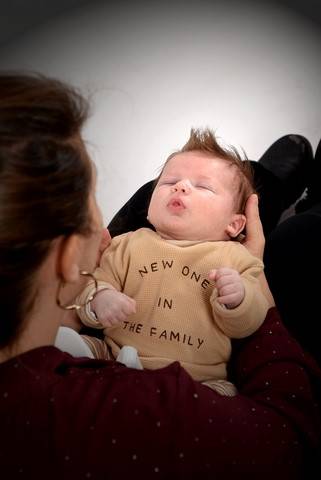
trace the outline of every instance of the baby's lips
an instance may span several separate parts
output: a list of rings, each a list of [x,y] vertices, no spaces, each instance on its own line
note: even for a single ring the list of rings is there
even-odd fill
[[[185,204],[184,203],[180,198],[176,197],[174,197],[169,201],[168,206],[176,208],[185,208]]]

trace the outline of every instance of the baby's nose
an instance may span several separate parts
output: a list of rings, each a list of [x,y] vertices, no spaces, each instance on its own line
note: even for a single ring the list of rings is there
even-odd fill
[[[189,193],[190,191],[190,187],[189,182],[185,180],[182,180],[178,182],[173,186],[173,191],[176,192],[181,192],[185,194]]]

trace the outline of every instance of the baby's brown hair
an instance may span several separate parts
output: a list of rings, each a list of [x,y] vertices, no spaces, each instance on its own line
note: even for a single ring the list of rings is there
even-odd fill
[[[250,163],[244,153],[245,158],[243,159],[235,147],[230,145],[225,147],[221,146],[218,142],[214,132],[208,128],[204,129],[198,129],[192,128],[190,132],[190,136],[188,140],[182,148],[172,153],[167,159],[162,169],[161,173],[169,161],[178,154],[185,152],[198,151],[207,154],[211,157],[215,157],[226,161],[229,163],[230,167],[235,169],[236,176],[235,205],[237,213],[244,213],[246,202],[249,196],[253,193],[255,193],[253,171]],[[160,174],[156,181],[157,182],[161,174]]]

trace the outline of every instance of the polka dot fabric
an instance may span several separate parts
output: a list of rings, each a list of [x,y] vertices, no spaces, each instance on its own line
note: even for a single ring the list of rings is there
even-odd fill
[[[275,309],[271,309],[264,324],[254,335],[236,344],[230,373],[239,391],[235,397],[223,397],[207,387],[193,381],[177,362],[163,369],[155,371],[129,369],[115,362],[73,358],[53,347],[42,347],[24,354],[0,365],[0,409],[1,427],[0,454],[1,478],[8,479],[102,480],[130,478],[149,479],[198,479],[233,478],[286,479],[309,478],[308,473],[319,447],[320,424],[319,409],[321,375],[314,362],[306,356],[284,328]]]

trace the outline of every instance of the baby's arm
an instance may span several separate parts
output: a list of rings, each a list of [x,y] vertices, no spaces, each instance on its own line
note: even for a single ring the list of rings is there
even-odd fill
[[[210,299],[214,316],[214,320],[223,332],[230,338],[242,338],[247,336],[254,332],[264,321],[269,305],[267,300],[262,291],[258,278],[263,269],[263,265],[262,261],[251,255],[242,245],[229,242],[226,246],[226,250],[223,254],[222,263],[224,266],[225,260],[228,266],[227,271],[237,272],[242,285],[237,281],[237,275],[233,274],[230,281],[223,278],[229,275],[217,274],[218,270],[222,272],[226,271],[225,267],[221,267],[215,271],[210,273],[211,278],[215,277],[215,285]],[[225,280],[228,285],[225,285]]]
[[[114,289],[103,289],[97,293],[91,303],[91,309],[97,318],[97,321],[104,327],[111,327],[125,320],[130,315],[136,312],[136,301],[125,294]]]
[[[126,234],[113,238],[109,246],[102,254],[100,261],[100,266],[96,268],[94,274],[98,284],[98,292],[95,294],[95,290],[94,281],[90,281],[78,298],[78,304],[86,304],[91,295],[96,294],[91,302],[77,312],[83,324],[90,327],[99,329],[112,326],[126,319],[128,315],[134,313],[136,308],[136,302],[125,294],[121,292],[124,281],[125,274],[128,267],[129,257],[127,251],[127,244],[131,234]]]
[[[245,289],[243,281],[239,273],[235,269],[229,268],[220,268],[218,269],[214,269],[209,272],[209,278],[214,281],[217,289],[218,293],[217,301],[221,304],[225,305],[229,309],[233,309],[239,306],[242,302],[244,298],[245,294]]]

